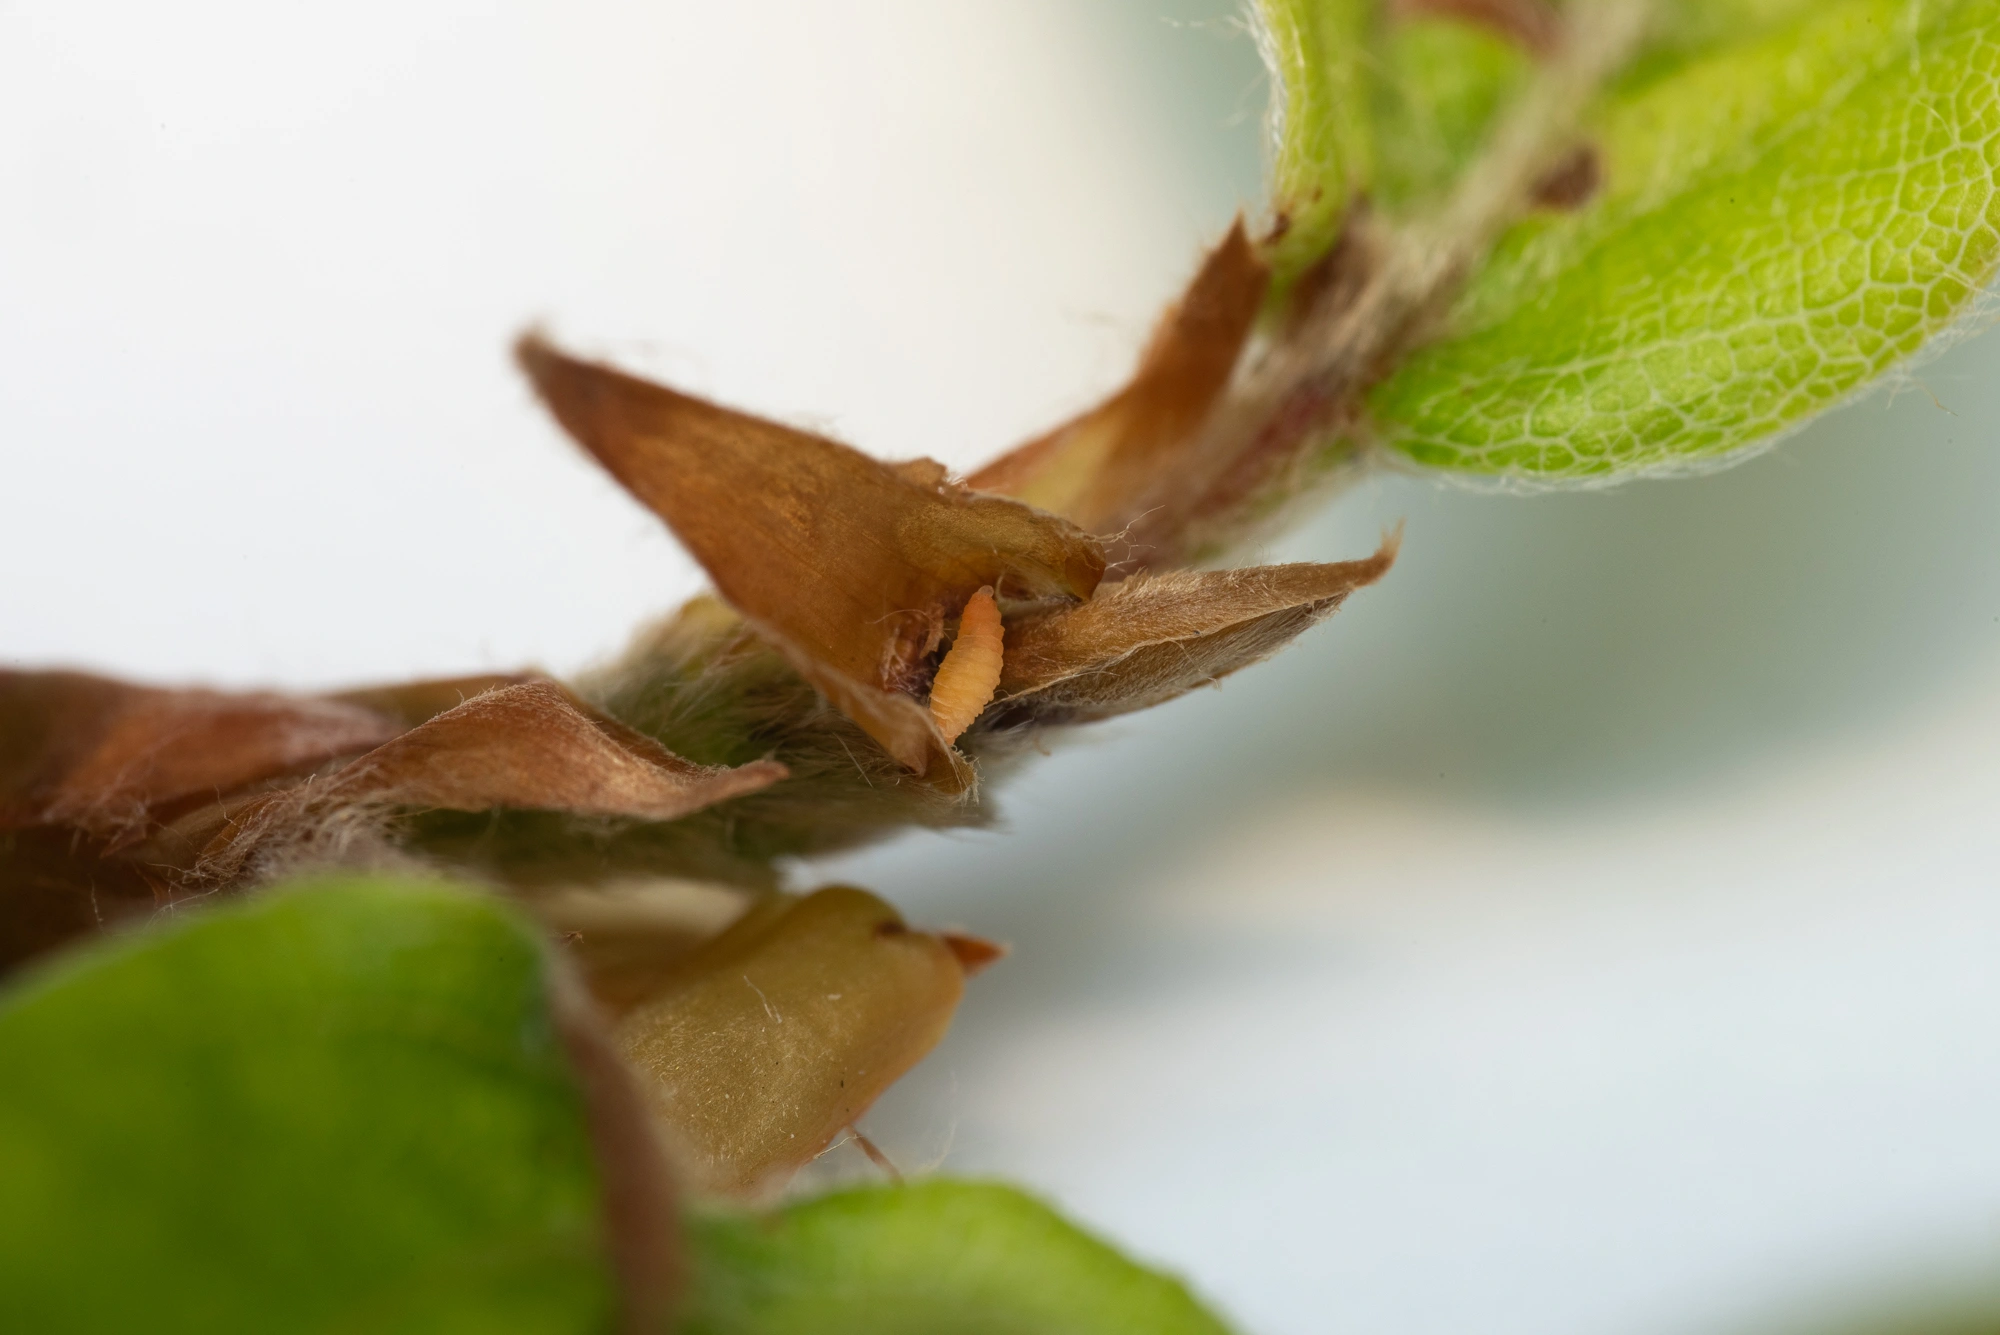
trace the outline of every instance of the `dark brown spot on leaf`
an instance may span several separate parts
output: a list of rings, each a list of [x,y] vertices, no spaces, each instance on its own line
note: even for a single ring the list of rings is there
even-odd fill
[[[1582,144],[1571,150],[1537,179],[1531,189],[1531,202],[1538,207],[1565,212],[1572,212],[1582,207],[1597,195],[1603,186],[1601,156],[1594,145]]]

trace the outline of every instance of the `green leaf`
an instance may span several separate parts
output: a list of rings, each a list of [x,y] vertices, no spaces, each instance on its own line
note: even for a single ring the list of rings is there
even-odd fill
[[[1329,249],[1337,236],[1353,192],[1367,188],[1373,170],[1364,41],[1374,6],[1364,0],[1256,0],[1259,38],[1273,82],[1274,155],[1272,165],[1273,205],[1282,221],[1282,233],[1268,245],[1265,256],[1272,269],[1272,291],[1279,292]]]
[[[1751,41],[1824,7],[1824,0],[1667,0],[1654,6],[1644,44],[1619,81],[1624,88],[1635,88],[1727,44]]]
[[[1555,482],[1681,468],[1763,441],[1866,385],[1950,325],[1994,270],[2000,238],[2000,0],[1849,0],[1753,42],[1731,46],[1603,104],[1593,126],[1609,186],[1579,214],[1517,226],[1462,300],[1448,337],[1415,353],[1371,398],[1385,441],[1426,465]]]
[[[1126,1335],[1224,1335],[1226,1327],[1202,1309],[1178,1282],[1139,1267],[1021,1192],[998,1184],[934,1179],[901,1186],[879,1186],[836,1192],[764,1217],[709,1215],[696,1218],[692,1230],[694,1293],[680,1335]]]
[[[0,1014],[0,1330],[29,1332],[479,1332],[585,1332],[610,1328],[615,1302],[585,1111],[545,1003],[542,950],[531,931],[492,900],[433,887],[353,879],[271,894],[98,946],[12,988]]]
[[[1377,56],[1382,71],[1375,87],[1376,198],[1391,209],[1428,201],[1438,196],[1475,157],[1498,110],[1524,86],[1534,64],[1529,54],[1518,44],[1480,26],[1451,18],[1423,16],[1385,25]]]

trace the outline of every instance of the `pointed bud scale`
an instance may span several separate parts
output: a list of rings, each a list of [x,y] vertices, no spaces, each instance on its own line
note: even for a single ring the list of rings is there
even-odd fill
[[[799,671],[908,769],[961,789],[972,779],[917,700],[945,620],[984,585],[1017,600],[1088,598],[1105,569],[1099,544],[1074,525],[1017,502],[950,485],[933,464],[887,465],[836,442],[728,409],[567,355],[529,335],[516,348],[521,364],[560,423],[639,500],[661,517],[712,577],[721,596],[793,660]]]
[[[757,791],[786,777],[786,767],[768,760],[725,769],[695,765],[627,727],[587,711],[567,689],[546,680],[490,691],[413,728],[311,786],[292,788],[197,813],[168,833],[190,844],[207,832],[190,870],[201,879],[227,881],[241,873],[258,853],[314,838],[335,821],[356,821],[370,812],[401,807],[479,812],[503,807],[652,821],[672,821],[715,803]]]
[[[114,842],[143,834],[154,814],[179,803],[313,768],[331,758],[363,752],[397,735],[400,725],[359,704],[270,694],[151,688],[75,672],[0,672],[0,830],[66,825]]]
[[[1371,559],[1343,563],[1283,565],[1214,572],[1181,571],[1137,576],[1104,587],[1091,602],[1011,625],[994,717],[1009,722],[1076,722],[1121,714],[1163,702],[1262,659],[1333,612],[1349,593],[1380,578],[1394,563],[1397,539],[1391,536]]]
[[[769,1193],[817,1155],[942,1038],[964,987],[966,946],[908,928],[893,908],[861,890],[834,886],[801,899],[778,895],[760,905],[687,962],[670,988],[626,1013],[615,1031],[622,1053],[640,1073],[645,1094],[678,1149],[685,1178],[697,1192],[742,1196]]]
[[[1118,533],[1139,517],[1153,492],[1175,492],[1179,469],[1190,460],[1197,434],[1232,376],[1266,293],[1270,274],[1251,246],[1240,218],[1207,258],[1179,303],[1164,315],[1129,384],[1099,406],[991,463],[967,479],[970,486],[1017,497],[1064,516],[1096,534]]]

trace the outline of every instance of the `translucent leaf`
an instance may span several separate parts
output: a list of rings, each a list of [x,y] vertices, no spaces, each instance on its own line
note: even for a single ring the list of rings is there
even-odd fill
[[[0,1007],[0,1155],[0,1330],[40,1332],[158,1331],[601,1332],[613,1324],[620,1300],[590,1111],[565,1049],[565,1026],[545,984],[545,955],[532,930],[490,900],[438,888],[349,880],[272,894],[107,943],[15,985]],[[655,1211],[650,1238],[661,1249],[672,1216]],[[654,1278],[671,1256],[651,1252]]]
[[[916,700],[945,622],[983,585],[1018,598],[1087,598],[1102,574],[1105,560],[1096,542],[1071,524],[1013,501],[949,485],[938,467],[888,466],[843,445],[568,357],[530,336],[518,346],[520,362],[561,424],[642,502],[662,517],[715,581],[719,593],[793,659],[797,668],[906,767],[920,774],[937,771],[962,787],[971,780]]]
[[[1265,248],[1277,288],[1283,290],[1333,246],[1355,191],[1367,189],[1372,173],[1365,38],[1374,8],[1373,0],[1255,0],[1259,39],[1273,77],[1272,128],[1273,132],[1272,191],[1279,226]]]
[[[1372,396],[1371,407],[1388,444],[1431,466],[1552,481],[1686,467],[1766,439],[1870,382],[1953,322],[1993,271],[2000,239],[2000,0],[1846,0],[1752,42],[1728,45],[1604,102],[1592,125],[1607,188],[1578,214],[1519,225],[1462,300],[1447,336],[1417,353]]]
[[[766,1216],[698,1215],[691,1222],[692,1295],[678,1335],[1081,1335],[1225,1335],[1227,1329],[1175,1280],[1136,1265],[1020,1191],[996,1184],[935,1179],[912,1184],[841,1191]]]
[[[892,907],[860,890],[836,886],[803,898],[775,895],[761,902],[719,938],[665,975],[655,996],[629,1009],[615,1031],[620,1048],[643,1077],[642,1088],[677,1146],[693,1189],[733,1195],[755,1194],[777,1186],[817,1155],[942,1038],[962,993],[968,964],[951,939],[910,930]]]

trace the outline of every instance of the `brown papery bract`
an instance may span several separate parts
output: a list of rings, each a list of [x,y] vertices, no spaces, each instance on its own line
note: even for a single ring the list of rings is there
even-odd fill
[[[318,698],[144,686],[76,672],[0,672],[0,971],[72,939],[171,902],[180,888],[173,869],[145,858],[145,841],[166,823],[227,796],[292,783],[396,737],[420,710],[425,717],[495,678],[416,683]]]
[[[483,674],[437,679],[425,679],[359,688],[334,693],[324,698],[363,707],[396,720],[404,728],[414,727],[489,691],[547,679],[534,673],[510,673],[506,674]]]
[[[190,842],[207,832],[192,870],[204,879],[231,880],[260,852],[314,838],[329,824],[351,813],[401,807],[466,811],[513,808],[654,821],[672,821],[712,804],[760,790],[787,776],[785,766],[767,759],[732,768],[696,766],[625,726],[588,710],[565,688],[549,681],[534,681],[481,694],[398,736],[317,783],[198,813],[173,832]]]
[[[64,825],[115,845],[142,835],[154,817],[182,803],[312,768],[336,757],[365,751],[397,735],[402,725],[366,707],[336,700],[146,687],[81,673],[59,672],[0,672],[0,830]]]
[[[593,709],[549,679],[491,676],[405,683],[322,697],[151,688],[72,672],[0,673],[0,970],[99,928],[199,893],[240,888],[298,866],[398,862],[459,866],[463,860],[406,847],[405,814],[430,811],[558,813],[600,822],[594,832],[675,821],[714,804],[760,791],[788,775],[785,765],[765,758],[734,765],[698,765]]]
[[[968,478],[968,485],[1017,497],[1067,517],[1095,533],[1118,533],[1134,521],[1142,497],[1161,479],[1172,479],[1177,458],[1189,445],[1231,377],[1257,317],[1269,283],[1269,273],[1250,242],[1240,217],[1224,239],[1210,254],[1178,304],[1163,316],[1129,384],[1104,403],[988,465]]]
[[[799,900],[785,895],[766,901],[689,960],[673,985],[625,1014],[616,1031],[619,1048],[642,1075],[642,1087],[681,1155],[683,1174],[697,1192],[752,1197],[775,1189],[819,1153],[943,1037],[963,989],[967,958],[988,959],[989,953],[908,928],[893,908],[862,890],[833,886]]]
[[[1370,559],[1342,563],[1281,565],[1214,572],[1185,571],[1136,576],[1104,586],[1090,603],[1019,621],[1011,627],[995,706],[989,715],[999,727],[1029,722],[1072,722],[1107,717],[1159,704],[1262,659],[1333,612],[1350,592],[1378,580],[1393,564],[1399,538],[1389,537]]]
[[[626,488],[664,520],[714,579],[718,593],[791,657],[800,671],[907,768],[962,789],[972,778],[914,697],[927,685],[927,659],[940,643],[944,621],[983,585],[1014,599],[1082,599],[1093,591],[1105,568],[1100,544],[1074,525],[1018,502],[953,486],[923,463],[890,466],[833,441],[716,405],[559,352],[531,335],[518,344],[517,357],[555,416]]]
[[[786,776],[784,765],[761,760],[733,768],[695,765],[632,729],[587,709],[565,688],[551,681],[538,681],[487,692],[437,716],[355,761],[322,787],[338,799],[471,811],[511,807],[667,821],[720,801],[762,789]]]
[[[612,876],[648,872],[742,884],[770,884],[774,876],[744,876],[722,864],[733,861],[743,871],[777,858],[812,856],[858,845],[903,827],[957,828],[986,823],[989,807],[908,772],[848,716],[830,706],[785,655],[718,599],[705,595],[640,634],[622,657],[579,681],[578,688],[593,704],[684,756],[709,764],[738,764],[767,755],[788,765],[791,779],[766,791],[660,831],[703,840],[725,856],[722,862],[676,858],[670,863],[610,868]],[[558,878],[574,882],[580,866]]]

